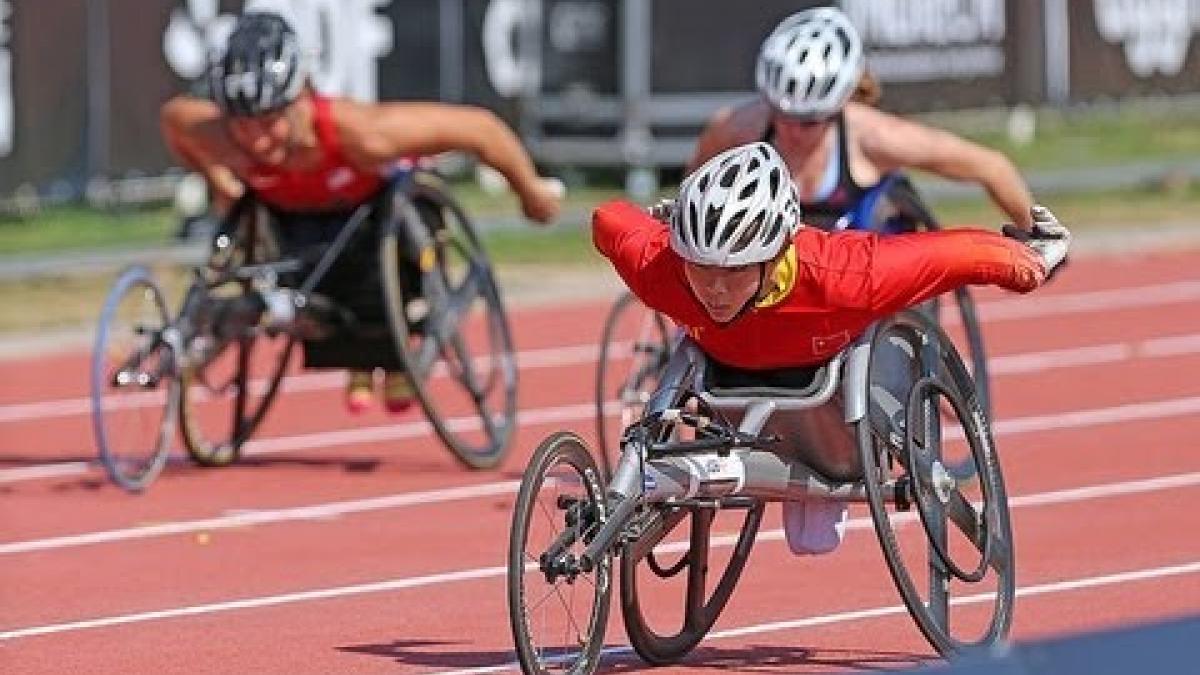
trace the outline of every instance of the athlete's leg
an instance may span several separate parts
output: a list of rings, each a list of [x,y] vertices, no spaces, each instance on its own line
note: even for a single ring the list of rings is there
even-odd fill
[[[345,404],[348,411],[354,414],[360,414],[370,409],[374,401],[374,370],[363,370],[353,369],[347,371],[347,381],[345,393]]]

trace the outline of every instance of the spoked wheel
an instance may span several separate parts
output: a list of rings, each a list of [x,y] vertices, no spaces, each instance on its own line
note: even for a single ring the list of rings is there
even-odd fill
[[[671,330],[669,322],[663,315],[648,308],[631,293],[625,292],[615,302],[605,322],[601,340],[596,383],[596,419],[601,465],[607,480],[611,477],[620,456],[618,441],[621,431],[640,418],[645,405],[655,390],[669,357]],[[611,414],[613,405],[618,407],[618,415]]]
[[[602,557],[592,569],[584,571],[578,563],[584,550],[599,529],[605,516],[604,493],[597,465],[582,440],[576,435],[561,431],[547,438],[536,450],[524,474],[514,511],[508,559],[508,602],[510,622],[521,667],[524,673],[594,673],[604,638],[611,597],[611,553]]]
[[[430,175],[418,173],[395,201],[396,215],[385,227],[381,238],[380,260],[389,327],[395,339],[401,362],[412,378],[414,391],[436,433],[463,464],[474,469],[493,468],[503,460],[515,425],[517,373],[510,328],[488,258],[466,213]],[[415,268],[420,288],[405,283],[406,271]]]
[[[904,312],[880,324],[872,339],[868,378],[871,394],[871,412],[857,423],[857,438],[870,510],[887,565],[908,609],[924,635],[938,652],[948,656],[973,648],[992,645],[1006,637],[1011,624],[1015,585],[1013,542],[1006,493],[988,420],[974,391],[968,371],[947,336],[928,318],[916,312]],[[905,401],[902,420],[877,409],[877,397],[885,388]],[[952,463],[974,467],[969,477],[954,477],[946,467]]]
[[[723,519],[716,509],[697,507],[657,507],[646,512],[637,526],[641,531],[639,538],[627,546],[621,558],[621,608],[630,643],[641,658],[652,665],[671,664],[683,658],[704,638],[723,610],[742,573],[761,523],[765,506],[760,502],[749,502],[739,505],[746,510],[743,517],[733,517],[727,524],[737,527],[733,535],[723,528],[714,527],[714,522]],[[682,608],[670,599],[682,596]],[[720,545],[714,545],[719,538],[731,540]]]
[[[145,267],[128,268],[119,276],[104,303],[91,361],[91,396],[93,429],[101,461],[111,479],[127,491],[141,491],[158,475],[168,458],[180,396],[169,315],[162,293]]]
[[[207,289],[200,280],[188,292],[207,294],[201,301],[214,319],[211,329],[200,332],[188,345],[189,363],[183,371],[182,383],[181,429],[189,456],[199,465],[210,467],[227,465],[239,460],[243,446],[263,421],[277,393],[292,356],[294,339],[288,334],[268,334],[258,323],[252,289],[240,283],[230,283],[226,289]]]

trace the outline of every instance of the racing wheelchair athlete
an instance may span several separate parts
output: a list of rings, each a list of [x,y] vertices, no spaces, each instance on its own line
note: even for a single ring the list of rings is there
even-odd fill
[[[829,230],[858,229],[887,233],[942,229],[941,225],[906,175],[914,171],[978,185],[1015,225],[1028,230],[1033,196],[1014,164],[1001,153],[948,132],[878,109],[881,85],[871,73],[863,40],[846,14],[836,7],[815,7],[798,12],[782,20],[761,43],[755,69],[756,97],[714,112],[697,142],[689,166],[694,169],[721,151],[757,140],[771,144],[783,156],[796,187],[807,226]],[[609,313],[601,343],[602,353],[623,358],[601,358],[597,370],[597,428],[602,469],[609,472],[617,454],[617,430],[640,412],[663,365],[668,343],[666,322],[627,294],[620,297]],[[953,291],[953,298],[933,298],[923,307],[933,318],[950,319],[938,309],[956,310],[963,334],[959,344],[973,376],[984,412],[992,412],[983,334],[969,290],[961,286]],[[619,415],[607,414],[605,406],[614,399],[620,404]]]
[[[234,462],[274,398],[296,342],[302,343],[305,368],[345,369],[349,374],[344,402],[352,413],[373,405],[375,373],[382,371],[385,406],[397,413],[419,400],[436,432],[463,463],[476,469],[500,462],[514,423],[516,371],[509,328],[488,260],[470,220],[437,176],[410,159],[450,151],[468,152],[507,178],[530,221],[549,223],[561,207],[562,184],[540,177],[516,135],[494,114],[476,107],[435,103],[362,103],[323,96],[308,81],[308,58],[289,24],[277,14],[253,11],[240,17],[222,53],[212,60],[208,79],[212,101],[183,94],[164,103],[161,116],[164,141],[182,163],[204,175],[222,220],[208,267],[198,269],[177,315],[169,316],[160,290],[144,268],[129,270],[119,279],[102,316],[93,365],[93,419],[102,460],[116,482],[133,491],[147,485],[165,461],[173,430],[168,421],[178,413],[188,455],[204,466]],[[153,439],[125,439],[121,412],[132,408],[113,399],[137,395],[158,396],[163,408],[148,421],[157,431]],[[438,398],[448,388],[429,382],[435,374],[460,385],[453,403]],[[228,403],[230,410],[212,411],[214,401]]]
[[[656,390],[639,418],[623,431],[620,459],[608,484],[583,440],[571,433],[552,434],[534,453],[522,481],[510,533],[508,602],[517,655],[526,672],[592,673],[598,664],[612,593],[614,560],[619,557],[621,609],[631,646],[649,664],[675,663],[699,643],[725,606],[744,567],[768,501],[784,502],[784,537],[794,554],[824,554],[841,544],[849,502],[867,502],[887,566],[913,619],[934,648],[946,655],[1004,639],[1011,622],[1015,586],[1013,548],[1006,496],[992,438],[968,371],[945,334],[924,313],[905,309],[965,284],[990,284],[1026,294],[1041,285],[1066,256],[1071,235],[1046,208],[1033,207],[1030,231],[1006,226],[1003,234],[967,229],[882,236],[864,232],[830,232],[804,227],[794,185],[778,152],[761,141],[721,152],[685,179],[676,201],[647,211],[619,200],[597,208],[592,225],[595,243],[640,301],[681,326]],[[682,617],[663,622],[660,607],[646,608],[663,593],[648,584],[685,574]],[[746,512],[735,537],[714,537],[713,518],[725,509]],[[944,454],[964,451],[976,469],[962,481],[947,472]],[[709,561],[714,550],[732,546],[723,567]],[[901,527],[916,509],[921,528]],[[964,601],[992,609],[959,610]],[[964,586],[982,593],[961,597]]]

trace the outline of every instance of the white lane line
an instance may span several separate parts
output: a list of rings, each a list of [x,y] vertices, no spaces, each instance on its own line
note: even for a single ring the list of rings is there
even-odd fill
[[[0,423],[75,416],[91,414],[91,397],[84,396],[64,399],[15,404],[0,405]],[[520,351],[516,353],[517,362],[522,370],[549,368],[592,363],[596,361],[599,351],[598,344],[590,344]],[[281,385],[281,392],[303,392],[336,389],[344,385],[345,377],[341,372],[314,371],[296,373],[286,376]],[[162,405],[162,395],[156,391],[137,394],[130,394],[109,403],[112,410],[119,410]],[[265,391],[266,383],[262,380],[253,380],[250,387],[257,395]],[[435,366],[433,377],[445,376],[445,365],[439,362]],[[628,352],[618,347],[619,356]]]
[[[994,429],[996,436],[1004,436],[1036,432],[1089,427],[1122,422],[1142,421],[1189,415],[1200,413],[1200,396],[1194,396],[1150,402],[1128,404],[1088,410],[1066,411],[1039,416],[1031,416],[1020,418],[1001,419],[995,423]]]
[[[993,357],[988,361],[993,376],[1037,373],[1056,369],[1115,363],[1136,358],[1172,357],[1200,353],[1200,333],[1151,339],[1136,343],[1116,343]],[[246,449],[247,454],[264,454],[281,451],[323,447],[375,440],[400,440],[427,435],[431,430],[426,422],[386,427],[393,430],[393,436],[379,437],[378,427],[365,429],[340,430],[250,441]],[[69,462],[38,465],[0,470],[0,484],[42,478],[85,474],[96,465],[83,462]],[[577,362],[588,352],[594,360],[595,346],[582,346],[575,348],[564,348],[553,354],[548,350],[540,356],[536,368]],[[469,425],[478,424],[467,417],[451,421],[461,429],[476,430]],[[559,412],[550,415],[564,421],[578,421],[581,417],[569,417],[570,413]],[[321,373],[311,377],[328,378],[331,374]],[[528,411],[536,417],[540,409]]]
[[[394,441],[429,437],[433,431],[427,420],[390,425],[345,429],[252,440],[243,446],[243,455],[254,456],[374,442]],[[596,408],[592,402],[518,411],[517,425],[539,425],[580,421],[594,417]],[[54,477],[85,474],[95,467],[96,463],[68,462],[0,470],[0,484],[42,477],[42,472]],[[447,427],[456,432],[479,431],[481,423],[477,416],[452,418],[447,421]]]
[[[1150,307],[1200,300],[1200,281],[1181,281],[1128,288],[1057,295],[1040,296],[1034,299],[1016,298],[989,301],[977,304],[981,319],[992,322],[1124,309]],[[91,408],[88,396],[66,399],[16,404],[0,405],[0,423],[22,420],[88,414]],[[556,367],[594,362],[598,354],[598,346],[593,344],[520,351],[516,356],[521,369]],[[287,377],[283,384],[283,391],[311,391],[336,388],[343,384],[340,373],[301,373]],[[131,395],[120,403],[120,407],[134,407],[159,404],[153,393],[142,397]],[[957,313],[947,312],[947,324],[952,325],[959,321]],[[1194,353],[1200,346],[1186,348],[1188,353]],[[1193,340],[1200,341],[1200,336],[1192,336]]]
[[[1058,429],[1066,429],[1129,421],[1140,421],[1200,413],[1200,397],[1183,397],[1163,401],[1129,404],[1096,409],[999,420],[993,426],[998,436]],[[250,456],[362,443],[402,440],[427,436],[432,431],[426,421],[322,432],[257,440],[247,443],[243,452]],[[584,403],[518,412],[518,424],[525,425],[575,422],[590,419],[594,414],[594,404]],[[42,472],[56,477],[86,473],[90,469],[87,463],[74,462],[67,465],[44,465],[0,470],[0,484],[43,477]],[[1024,360],[1000,362],[1004,373],[1026,372],[1030,365],[1044,359],[1025,356]],[[473,431],[479,428],[480,421],[474,417],[452,418],[448,424],[456,431]],[[1048,357],[1045,362],[1052,363],[1054,358]]]
[[[408,578],[306,591],[281,595],[257,597],[206,605],[199,605],[51,625],[18,629],[0,632],[0,641],[93,628],[142,622],[227,611],[258,608],[292,603],[398,590],[502,576],[506,573],[506,567],[489,567]]]
[[[1194,472],[1132,481],[1074,488],[1008,498],[1010,509],[1065,504],[1096,499],[1148,493],[1200,486],[1200,472]],[[847,519],[846,530],[873,529],[873,521],[868,517]],[[737,533],[725,535],[714,535],[711,539],[713,546],[730,547],[735,545],[738,537]],[[680,553],[687,550],[688,542],[679,541],[660,545],[657,550],[667,553]],[[784,537],[783,529],[761,531],[755,541],[782,541]],[[917,516],[916,511],[894,515],[892,522],[898,525],[915,522]]]
[[[891,605],[745,626],[709,632],[701,644],[733,638],[771,633],[776,633],[905,614],[909,611],[902,605]],[[1181,576],[1200,572],[1200,561],[1176,565],[1144,569],[1021,587],[1015,591],[1018,598],[1034,597]],[[434,672],[438,675],[481,675],[517,670],[519,665],[515,660],[504,664]],[[950,599],[952,607],[993,602],[994,594],[986,593]],[[622,657],[635,653],[631,646],[621,645],[602,649],[601,657]]]
[[[1200,280],[1185,280],[1160,284],[1066,294],[1048,294],[1027,298],[1016,297],[977,303],[980,319],[986,321],[999,321],[1014,320],[1149,307],[1191,302],[1200,299]]]
[[[1138,346],[1131,343],[1111,343],[1077,348],[1052,350],[990,357],[988,361],[989,372],[994,376],[1035,373],[1057,369],[1115,363],[1136,358],[1139,354]],[[1200,342],[1195,351],[1200,353]]]
[[[0,484],[31,480],[65,477],[86,474],[92,469],[93,464],[88,462],[73,461],[46,464],[32,465],[7,469],[0,469]]]
[[[379,497],[288,508],[261,510],[246,510],[231,514],[205,519],[173,522],[13,543],[0,544],[0,555],[12,554],[197,532],[237,528],[269,523],[328,519],[348,514],[393,509],[515,493],[520,482],[513,480],[452,488],[387,495]]]
[[[1034,373],[1057,369],[1118,362],[1138,358],[1157,358],[1200,354],[1200,333],[1182,335],[1152,338],[1137,342],[1123,342],[1009,355],[994,356],[989,359],[990,370],[995,375]],[[90,414],[91,406],[89,397],[0,406],[0,423]],[[523,352],[518,357],[522,369],[550,368],[594,363],[598,353],[596,345],[578,345],[569,347]],[[343,384],[343,375],[339,373],[313,372],[292,375],[284,380],[282,387],[285,392],[313,391],[336,388]],[[161,395],[152,392],[144,395],[134,394],[112,403],[112,409],[131,409],[161,404]],[[628,354],[628,344],[618,344],[613,354],[619,358]],[[262,383],[256,382],[254,386],[261,391]]]
[[[172,618],[285,604],[453,583],[470,580],[504,577],[506,573],[506,567],[495,566],[321,589],[160,610],[39,626],[11,629],[0,634],[2,640]],[[1020,496],[1009,501],[1013,509],[1083,501],[1190,487],[1200,485],[1200,472],[1138,480]],[[733,546],[736,536],[713,537],[712,547]],[[771,530],[760,535],[759,541],[776,541],[782,539],[782,530]],[[850,522],[853,529],[866,529],[869,519],[859,518]]]
[[[1096,426],[1112,423],[1150,420],[1200,413],[1200,396],[1153,402],[1001,420],[993,426],[996,436],[1004,436]],[[255,524],[293,520],[292,512],[321,513],[321,517],[428,503],[461,500],[515,491],[515,480],[424,492],[424,501],[409,502],[405,493],[373,499],[255,512]],[[181,533],[244,526],[239,515],[196,520],[0,544],[0,555],[6,554],[135,539]],[[248,453],[257,454],[321,447],[342,443],[361,443],[404,438],[420,435],[417,430],[427,427],[425,422],[303,435],[292,439],[270,439],[248,447]],[[527,425],[561,423],[591,419],[595,409],[590,403],[527,411],[519,414],[520,423]],[[946,437],[960,439],[962,430],[955,428]],[[467,422],[479,424],[475,418],[463,419],[463,427]],[[379,506],[394,499],[399,501],[395,505]],[[615,410],[615,403],[609,403],[609,410]],[[478,496],[472,490],[484,490]]]

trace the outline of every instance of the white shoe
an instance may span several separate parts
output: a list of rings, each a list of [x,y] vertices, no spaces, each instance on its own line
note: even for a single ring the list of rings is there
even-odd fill
[[[822,554],[830,552],[839,546],[844,536],[848,510],[846,503],[817,498],[811,498],[804,500],[782,502],[783,525],[786,539],[790,549],[795,555]]]

